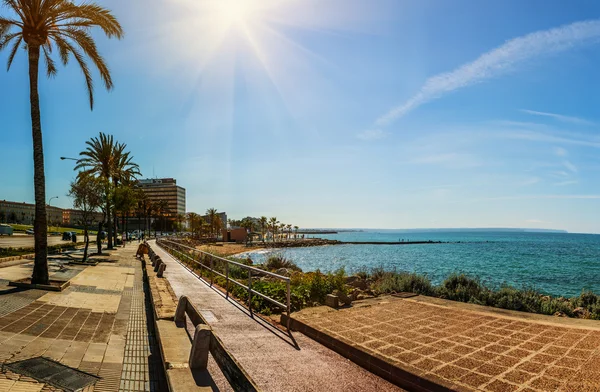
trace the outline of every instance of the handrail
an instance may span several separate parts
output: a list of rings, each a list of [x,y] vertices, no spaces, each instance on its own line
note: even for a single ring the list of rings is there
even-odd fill
[[[211,272],[210,283],[212,287],[214,275],[216,274],[226,279],[226,297],[229,298],[229,283],[230,281],[248,291],[248,307],[252,315],[252,295],[254,294],[285,310],[287,314],[287,328],[289,331],[290,325],[291,301],[291,295],[290,278],[254,267],[220,257],[198,249],[181,244],[177,242],[161,238],[156,241],[158,245],[166,249],[170,249],[178,252],[182,252],[178,248],[187,249],[210,258],[210,266],[207,266],[190,256],[186,254],[181,253],[181,255],[203,268]],[[252,289],[252,277],[261,275],[267,275],[282,280],[286,283],[286,305],[264,294]],[[229,264],[239,267],[248,271],[248,285],[243,284],[234,279],[229,279]],[[225,275],[214,269],[213,258],[218,261],[225,262]]]

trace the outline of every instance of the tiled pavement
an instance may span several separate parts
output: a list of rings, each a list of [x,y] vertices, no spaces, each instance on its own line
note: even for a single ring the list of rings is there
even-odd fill
[[[511,391],[562,391],[585,392],[600,391],[600,322],[557,319],[551,317],[505,312],[501,315],[487,311],[485,307],[463,304],[459,307],[449,301],[431,300],[421,297],[406,299],[384,297],[365,302],[360,306],[337,310],[326,308],[309,309],[293,314],[292,317],[327,335],[359,348],[402,369],[433,379],[440,378],[455,389],[497,392]]]
[[[112,252],[111,259],[114,263],[101,263],[94,267],[68,266],[66,270],[56,265],[50,266],[55,277],[71,275],[71,287],[61,293],[32,290],[17,290],[6,286],[7,280],[30,273],[31,265],[20,265],[0,269],[0,293],[0,363],[2,364],[38,356],[45,356],[68,366],[97,375],[101,378],[93,387],[88,387],[86,391],[161,391],[166,389],[159,355],[157,363],[156,347],[152,322],[147,323],[147,302],[144,292],[141,263],[135,259],[135,245]],[[53,391],[57,389],[2,368],[0,372],[0,391]]]
[[[210,326],[236,360],[256,383],[262,391],[289,392],[321,391],[336,392],[402,391],[398,387],[376,376],[329,349],[300,333],[293,334],[297,348],[286,334],[261,322],[256,318],[252,318],[233,301],[228,301],[222,293],[208,286],[180,264],[151,240],[151,245],[167,266],[164,275],[177,296],[186,295],[202,314],[207,315]]]

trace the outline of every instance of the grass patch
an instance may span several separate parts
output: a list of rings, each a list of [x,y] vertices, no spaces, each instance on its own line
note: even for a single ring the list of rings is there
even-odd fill
[[[56,232],[60,233],[67,232],[75,232],[79,235],[83,235],[83,229],[55,226],[48,226],[48,232]],[[24,232],[29,229],[33,229],[33,225],[11,224],[10,225],[15,232]],[[98,232],[94,231],[89,231],[89,235],[94,235]]]
[[[15,248],[10,247],[6,248],[0,248],[0,258],[19,256],[27,255],[30,254],[34,254],[35,252],[34,248]],[[71,243],[67,244],[63,244],[48,246],[48,254],[52,254],[60,251],[71,250],[77,249],[75,245]],[[78,243],[80,245],[84,243]]]

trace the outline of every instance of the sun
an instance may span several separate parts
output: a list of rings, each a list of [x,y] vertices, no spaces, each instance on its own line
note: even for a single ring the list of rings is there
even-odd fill
[[[260,3],[255,0],[218,0],[213,2],[215,19],[224,27],[236,27],[255,21],[258,16],[260,8]]]

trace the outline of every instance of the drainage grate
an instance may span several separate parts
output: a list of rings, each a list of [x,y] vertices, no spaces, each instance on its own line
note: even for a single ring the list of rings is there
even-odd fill
[[[44,357],[38,357],[12,363],[4,365],[9,369],[14,372],[33,378],[40,382],[46,383],[64,390],[72,392],[80,391],[86,387],[98,381],[99,377],[66,366]]]

